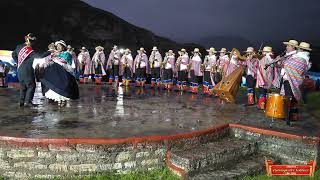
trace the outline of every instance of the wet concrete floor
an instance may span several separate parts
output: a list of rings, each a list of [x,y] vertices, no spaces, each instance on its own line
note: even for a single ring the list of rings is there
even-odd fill
[[[271,119],[265,117],[263,111],[256,110],[256,107],[246,107],[242,105],[246,100],[245,93],[238,93],[237,104],[222,104],[218,98],[199,94],[195,95],[189,93],[169,92],[162,90],[153,90],[147,87],[144,91],[134,87],[125,88],[121,87],[117,88],[109,85],[80,85],[80,99],[68,102],[65,107],[60,107],[56,104],[50,103],[42,97],[40,89],[37,89],[33,102],[40,105],[34,108],[19,108],[18,103],[19,89],[0,89],[0,135],[5,136],[45,138],[92,137],[107,138],[172,134],[182,132],[188,132],[206,128],[225,123],[234,122],[270,129]],[[293,127],[286,126],[284,121],[275,119],[271,129],[295,134],[315,136],[319,133],[320,127],[319,120],[309,114],[302,112],[300,121],[294,123]]]

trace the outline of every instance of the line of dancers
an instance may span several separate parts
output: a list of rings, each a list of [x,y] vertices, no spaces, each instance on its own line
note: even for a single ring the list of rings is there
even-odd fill
[[[48,51],[41,56],[33,51],[32,46],[37,38],[31,33],[25,36],[25,43],[17,46],[16,50],[12,53],[13,58],[18,61],[18,75],[20,82],[20,106],[32,105],[32,100],[35,88],[35,79],[38,79],[42,85],[42,90],[45,97],[54,101],[60,102],[64,102],[71,99],[79,99],[79,93],[78,86],[74,74],[79,74],[80,83],[87,83],[90,79],[94,79],[97,84],[101,83],[101,78],[109,73],[108,82],[110,84],[115,83],[116,87],[120,85],[129,86],[134,79],[135,86],[141,88],[145,87],[147,76],[151,76],[151,88],[163,88],[169,91],[173,90],[184,91],[188,91],[192,93],[198,93],[200,83],[203,87],[203,94],[214,95],[213,90],[215,85],[220,82],[223,77],[227,77],[236,69],[240,66],[245,66],[247,90],[247,105],[253,105],[257,104],[258,108],[264,110],[266,103],[266,96],[272,87],[277,89],[280,94],[288,97],[290,103],[286,103],[286,109],[288,116],[286,116],[287,123],[290,124],[290,119],[296,119],[298,105],[301,99],[301,94],[300,87],[303,81],[305,72],[309,70],[311,66],[310,57],[311,48],[309,43],[290,40],[282,43],[287,46],[284,53],[276,57],[275,56],[270,46],[266,46],[261,50],[256,51],[253,47],[249,47],[244,51],[245,55],[241,55],[240,51],[235,48],[228,52],[226,48],[222,48],[218,51],[212,47],[207,49],[207,53],[204,57],[196,47],[190,54],[185,49],[181,49],[176,56],[173,50],[168,50],[163,57],[156,46],[152,48],[150,55],[148,56],[146,50],[142,47],[137,50],[137,54],[134,59],[130,49],[120,49],[115,45],[111,50],[107,59],[105,55],[103,46],[98,46],[94,49],[97,50],[91,58],[88,50],[84,47],[80,48],[80,53],[76,55],[73,48],[62,40],[53,43],[48,46]],[[255,89],[259,89],[259,94],[255,95]],[[122,82],[118,82],[121,78]]]
[[[243,55],[235,48],[228,52],[226,48],[222,48],[218,51],[212,47],[207,50],[207,55],[203,56],[197,47],[190,54],[184,49],[178,50],[178,56],[171,50],[167,51],[163,57],[157,47],[153,47],[149,56],[143,47],[138,49],[134,59],[129,49],[122,50],[115,46],[112,49],[106,62],[104,61],[105,57],[100,59],[94,58],[90,61],[89,53],[83,48],[77,59],[80,63],[80,69],[84,70],[81,75],[81,82],[86,83],[91,73],[85,70],[90,69],[97,62],[101,62],[101,66],[99,66],[96,76],[104,75],[109,71],[109,78],[108,83],[110,84],[114,81],[117,87],[119,84],[119,77],[123,76],[120,85],[129,86],[134,76],[135,86],[144,88],[146,83],[147,75],[151,76],[151,88],[158,88],[162,87],[168,90],[188,91],[192,93],[198,93],[200,82],[202,85],[203,94],[214,95],[213,90],[215,85],[220,82],[223,77],[227,77],[236,69],[240,66],[245,66],[245,71],[247,91],[247,105],[257,105],[258,109],[265,110],[266,107],[267,95],[273,89],[283,96],[286,96],[289,101],[285,103],[285,118],[289,126],[291,120],[298,120],[298,107],[301,100],[301,85],[303,81],[305,72],[309,70],[312,64],[309,60],[311,51],[310,44],[306,42],[299,42],[295,40],[290,40],[282,43],[285,45],[285,51],[276,57],[271,46],[266,46],[261,49],[257,50],[252,47],[248,47]],[[100,68],[105,67],[105,72],[101,71]],[[98,48],[100,53],[104,49]],[[255,94],[257,88],[259,93]],[[95,53],[94,57],[97,57]],[[106,63],[106,66],[102,65]]]

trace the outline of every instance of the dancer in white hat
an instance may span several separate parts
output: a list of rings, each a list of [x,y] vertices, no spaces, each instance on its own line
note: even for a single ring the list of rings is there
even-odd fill
[[[221,50],[219,52],[219,57],[217,61],[217,71],[215,79],[215,82],[218,83],[221,81],[223,73],[227,72],[226,71],[227,66],[224,66],[227,64],[225,63],[229,61],[229,58],[228,53],[226,48],[221,48]]]
[[[95,70],[95,74],[94,76],[96,84],[101,84],[102,75],[103,76],[107,75],[106,74],[104,67],[105,62],[105,58],[104,49],[102,46],[97,46],[95,49],[96,51],[92,58],[92,62]]]
[[[217,51],[216,52],[215,48],[211,47],[211,48],[207,50],[208,54],[209,55],[205,56],[203,64],[203,72],[204,70],[203,79],[203,90],[204,94],[207,94],[212,95],[213,93],[213,89],[215,84],[214,79],[216,78],[214,78],[216,71],[217,59],[216,55]]]
[[[109,55],[108,61],[106,66],[109,72],[109,79],[108,83],[111,84],[112,84],[113,79],[114,80],[116,84],[116,86],[118,86],[119,78],[119,68],[121,56],[121,53],[117,46],[114,46]]]
[[[163,62],[163,80],[164,88],[168,90],[172,90],[173,86],[173,76],[176,70],[175,65],[175,53],[174,55],[173,50],[169,50],[166,54],[166,55]]]
[[[247,95],[247,104],[245,104],[249,106],[255,104],[255,91],[257,75],[257,71],[259,63],[259,60],[253,47],[248,47],[246,51],[245,50],[246,56],[246,61],[242,63],[246,68],[246,77]]]
[[[80,53],[78,55],[78,60],[80,64],[80,79],[83,78],[85,83],[89,82],[88,81],[88,79],[90,72],[89,68],[90,70],[91,59],[90,55],[88,51],[85,47],[83,47],[80,49]]]
[[[182,49],[178,52],[180,56],[177,59],[176,64],[176,68],[178,79],[176,84],[177,88],[177,90],[182,91],[186,91],[187,85],[187,81],[188,77],[187,76],[188,70],[189,58],[188,54],[185,49]]]
[[[259,63],[257,71],[257,78],[256,87],[259,88],[258,108],[259,109],[263,110],[265,109],[266,101],[266,95],[268,90],[272,87],[273,75],[273,68],[269,66],[270,67],[265,66],[270,62],[273,61],[273,56],[272,47],[266,46],[265,48],[264,46],[262,53],[263,57],[259,60]]]
[[[201,66],[202,62],[200,50],[197,48],[195,48],[193,52],[193,56],[190,59],[191,61],[189,65],[190,69],[189,67],[190,84],[190,92],[193,93],[198,93],[199,82],[203,77],[203,73],[201,70]]]
[[[150,57],[149,55],[149,59],[151,74],[151,88],[156,87],[160,88],[161,82],[160,73],[160,69],[162,61],[162,56],[158,50],[156,46],[154,46],[152,50]]]
[[[299,45],[297,41],[292,40],[283,43],[286,45],[286,54],[285,58],[282,62],[282,75],[283,75],[282,79],[281,94],[287,96],[289,100],[285,106],[284,109],[286,113],[286,119],[287,125],[291,125],[291,121],[298,120],[298,107],[301,100],[301,92],[300,87],[303,82],[305,71],[306,73],[309,67],[308,65],[309,53],[311,51],[310,44],[304,42]],[[307,52],[308,53],[302,53]],[[298,53],[297,51],[298,48]]]
[[[133,72],[135,73],[136,79],[136,86],[139,87],[144,87],[145,85],[146,79],[146,75],[148,71],[149,73],[149,64],[148,57],[146,54],[146,52],[142,46],[138,51],[137,49],[138,54],[136,56],[134,61]]]
[[[72,67],[74,70],[74,72],[77,78],[80,74],[79,75],[80,69],[80,64],[77,57],[76,53],[74,52],[74,48],[70,45],[67,46],[67,50],[72,56],[72,61],[73,59]]]
[[[56,50],[55,52],[45,58],[36,60],[34,62],[33,67],[39,66],[44,69],[43,73],[40,78],[42,89],[44,93],[45,97],[56,102],[60,105],[65,104],[67,100],[74,99],[79,99],[79,91],[77,83],[75,78],[72,73],[73,73],[72,62],[72,55],[66,50],[67,46],[63,40],[58,40],[60,41],[55,42]]]
[[[132,79],[133,73],[133,58],[130,49],[126,48],[128,49],[125,49],[124,54],[121,58],[120,72],[120,76],[122,76],[122,85],[129,87],[127,86],[129,86]]]

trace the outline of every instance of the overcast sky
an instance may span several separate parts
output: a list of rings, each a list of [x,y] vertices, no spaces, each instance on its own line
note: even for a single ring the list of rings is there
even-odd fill
[[[307,41],[320,42],[320,0],[83,0],[91,5],[110,12],[133,24],[150,30],[159,35],[181,42],[198,42],[206,37],[225,36],[233,36],[240,37],[255,42],[278,40],[285,40],[291,38]]]

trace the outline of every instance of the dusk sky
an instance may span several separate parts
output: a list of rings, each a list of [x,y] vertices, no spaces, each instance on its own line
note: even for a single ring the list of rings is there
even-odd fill
[[[108,11],[137,26],[145,28],[157,34],[179,42],[200,42],[204,39],[219,36],[229,36],[240,37],[248,40],[254,43],[265,41],[280,41],[292,38],[302,41],[302,40],[316,43],[320,42],[320,0],[226,0],[136,0],[83,0],[95,7]]]

